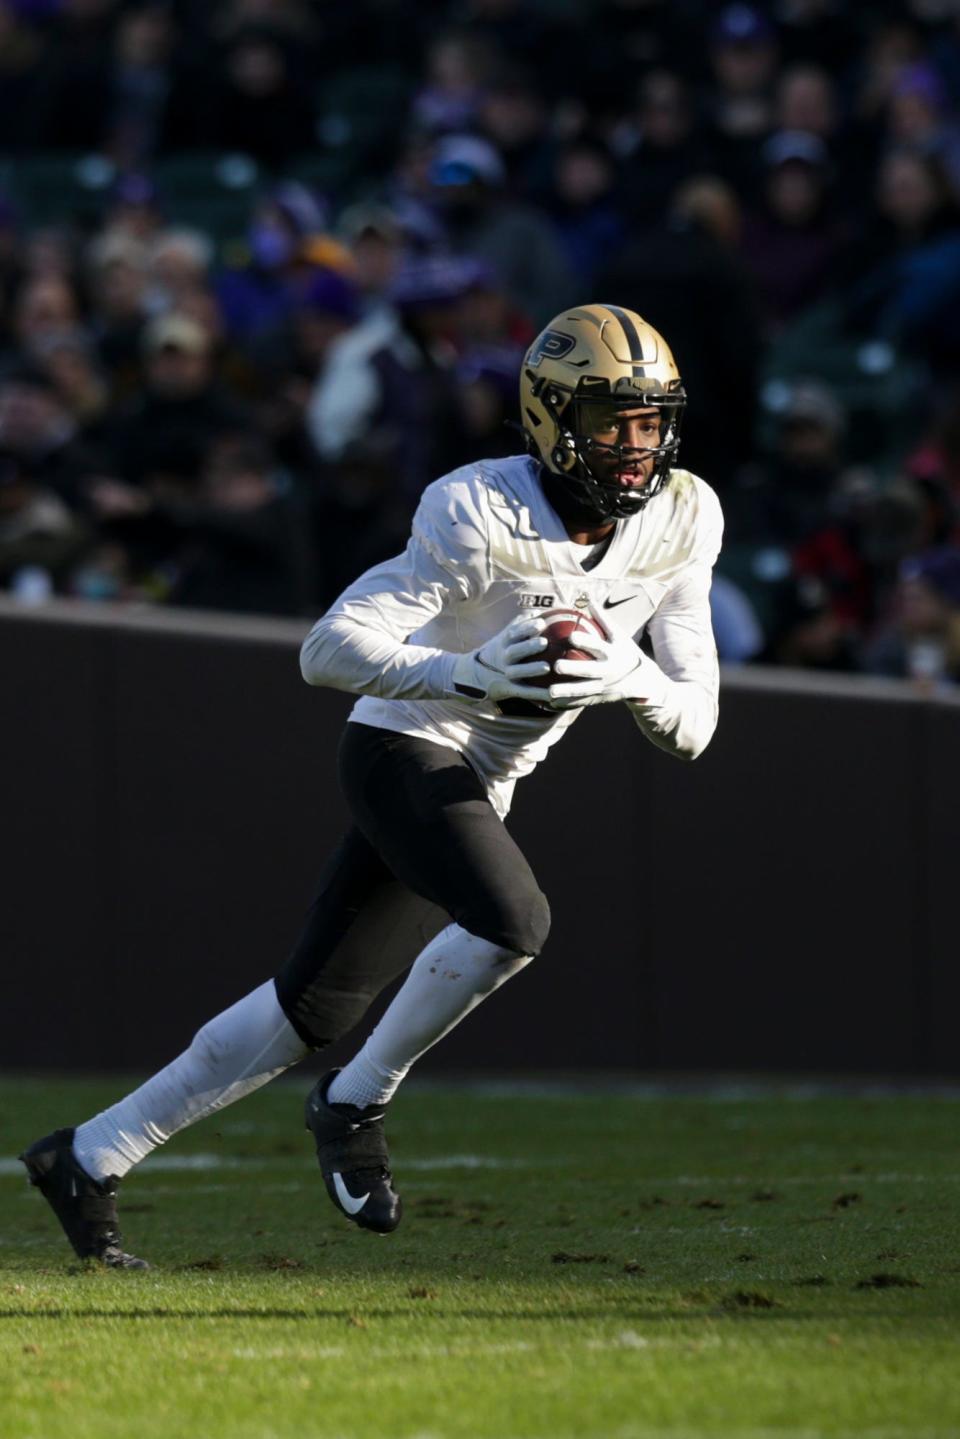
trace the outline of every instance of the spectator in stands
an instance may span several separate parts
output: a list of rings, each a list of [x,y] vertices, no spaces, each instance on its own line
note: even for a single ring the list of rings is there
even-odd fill
[[[514,358],[514,375],[518,374],[521,357],[535,336],[536,331],[528,318],[512,302],[495,271],[490,266],[478,261],[464,261],[455,272],[459,274],[455,345],[458,355],[478,347],[488,351],[497,350],[511,353]]]
[[[772,129],[778,55],[777,32],[762,11],[748,4],[736,3],[724,6],[713,25],[710,36],[710,58],[714,83],[708,102],[709,134],[721,173],[744,201],[752,201],[762,175],[756,163],[760,145]]]
[[[484,93],[479,110],[479,129],[496,149],[504,164],[506,189],[520,198],[540,199],[549,185],[555,144],[549,128],[549,112],[535,76],[515,66],[502,66],[493,76]]]
[[[140,243],[149,242],[162,228],[164,217],[156,185],[147,175],[137,172],[125,172],[119,176],[110,191],[102,225],[104,231],[123,234]]]
[[[281,462],[295,469],[314,467],[318,452],[310,418],[313,397],[339,340],[354,330],[362,314],[361,294],[350,277],[331,267],[319,266],[314,268],[300,302],[291,312],[284,323],[265,335],[255,351],[262,401],[259,412],[263,428]],[[374,315],[368,315],[367,323],[375,326]]]
[[[897,262],[928,242],[953,229],[956,223],[956,211],[942,170],[935,160],[905,149],[894,149],[885,154],[876,173],[872,210],[853,243],[844,272],[864,301],[878,294],[887,278],[895,273]]]
[[[834,82],[828,70],[813,66],[793,66],[782,73],[777,88],[775,108],[775,126],[777,131],[798,132],[816,136],[829,151],[835,143],[841,128],[839,104]]]
[[[414,98],[413,115],[416,126],[427,133],[437,134],[464,131],[476,123],[490,73],[491,54],[483,40],[464,33],[450,33],[439,38],[430,47],[426,57],[425,82]]]
[[[516,430],[511,427],[514,410],[514,393],[517,369],[516,354],[512,349],[488,349],[477,347],[466,353],[457,366],[456,374],[462,431],[462,464],[470,463],[469,455],[496,458],[522,453],[522,441]]]
[[[107,230],[95,238],[87,250],[86,261],[87,290],[90,310],[90,328],[96,344],[100,361],[108,378],[115,402],[131,397],[142,381],[141,337],[148,310],[146,251],[143,242],[121,232]]]
[[[950,191],[941,166],[935,158],[904,150],[893,150],[884,157],[877,177],[876,212],[847,259],[848,282],[845,303],[849,326],[867,334],[880,334],[904,343],[955,374],[960,366],[960,350],[951,316],[953,305],[960,297],[960,210]]]
[[[54,337],[70,334],[80,329],[80,311],[78,298],[69,282],[59,277],[27,279],[14,300],[12,323],[13,336],[19,354],[26,360],[33,360],[48,341]]]
[[[905,66],[894,80],[887,109],[887,139],[891,148],[899,147],[933,157],[939,162],[955,194],[960,186],[960,133],[955,116],[951,115],[944,85],[936,69],[930,64],[921,62]]]
[[[307,421],[315,452],[328,464],[339,463],[346,451],[380,428],[393,439],[396,466],[394,481],[411,514],[424,485],[451,466],[451,456],[457,440],[457,399],[453,368],[456,357],[458,307],[472,279],[473,267],[465,261],[441,259],[409,261],[398,273],[390,293],[390,306],[368,314],[362,322],[338,335],[327,351],[310,399]]]
[[[207,237],[197,230],[174,226],[160,232],[148,246],[145,256],[147,287],[147,305],[152,313],[178,308],[182,300],[195,292],[206,288],[213,257],[213,247]]]
[[[960,508],[960,384],[955,383],[947,391],[931,420],[930,427],[908,460],[908,471],[922,479],[933,479],[940,483],[955,509]]]
[[[98,362],[95,348],[84,334],[75,330],[50,336],[35,349],[37,362],[51,382],[59,398],[69,415],[78,436],[96,444],[111,401],[110,389]]]
[[[863,667],[871,673],[908,678],[925,694],[942,685],[960,683],[960,549],[954,546],[942,546],[919,554],[904,562],[891,616],[865,648],[862,660]]]
[[[864,169],[861,147],[850,135],[834,71],[821,66],[804,64],[785,69],[779,79],[776,96],[774,132],[797,132],[816,137],[824,147],[830,162],[834,190],[860,204],[864,193],[863,173]]]
[[[765,647],[765,637],[754,608],[744,591],[723,574],[714,573],[710,594],[712,624],[717,645],[718,656],[721,662],[742,664],[758,657]]]
[[[87,543],[88,536],[83,526],[54,492],[37,483],[20,453],[0,444],[0,586],[24,597],[41,599],[55,588],[63,588],[71,566]]]
[[[54,493],[74,510],[82,509],[83,479],[98,463],[98,451],[84,443],[77,434],[77,426],[52,377],[40,365],[20,364],[8,370],[0,383],[0,444],[18,458],[31,482]]]
[[[246,26],[228,40],[214,93],[206,109],[204,138],[209,145],[250,155],[272,171],[278,169],[287,159],[311,146],[314,119],[312,103],[294,63],[290,42],[281,30],[268,24]]]
[[[699,1],[649,0],[593,0],[587,25],[578,24],[576,12],[554,5],[549,13],[557,17],[553,40],[555,60],[552,67],[541,67],[552,82],[553,93],[561,98],[560,112],[569,127],[575,122],[606,137],[624,119],[624,108],[633,102],[638,74],[667,71],[688,77],[705,69],[702,39],[706,24]],[[690,42],[692,32],[698,31],[699,44],[693,47]]]
[[[314,496],[314,552],[317,560],[319,606],[327,607],[360,572],[403,551],[409,534],[410,506],[408,497],[398,488],[397,477],[402,461],[399,435],[383,425],[347,445],[334,464],[323,466]]]
[[[69,225],[50,225],[36,228],[23,238],[21,249],[22,269],[24,277],[43,279],[56,278],[76,289],[80,286],[80,250],[76,234]]]
[[[678,189],[693,176],[708,173],[715,165],[709,142],[697,124],[693,99],[685,82],[679,75],[667,70],[657,69],[646,75],[640,83],[636,109],[615,126],[612,138],[613,149],[620,159],[616,202],[624,215],[634,226],[659,224]]]
[[[170,7],[156,0],[148,1],[120,15],[114,37],[114,51],[103,149],[124,169],[136,169],[150,160],[159,143],[170,89],[170,67],[176,32]]]
[[[801,132],[777,132],[763,146],[766,175],[763,201],[744,223],[743,254],[757,284],[768,334],[776,335],[788,322],[828,294],[836,263],[845,245],[845,232],[832,210],[829,189],[828,154],[818,137]]]
[[[726,536],[721,571],[735,581],[755,609],[766,635],[766,656],[781,660],[788,649],[794,663],[824,663],[831,668],[850,664],[857,627],[871,615],[872,593],[868,565],[855,543],[859,496],[871,483],[846,467],[843,446],[847,416],[833,392],[816,380],[799,380],[789,387],[778,408],[770,453],[763,462],[741,466],[724,497]]]
[[[133,485],[144,485],[158,478],[189,495],[195,490],[204,456],[218,436],[244,429],[244,414],[237,402],[218,387],[213,376],[210,338],[199,322],[175,311],[152,320],[143,333],[145,384],[143,394],[132,406],[117,415],[107,431],[106,444],[117,475]]]
[[[306,246],[326,230],[327,218],[325,208],[307,187],[296,182],[285,182],[267,191],[257,203],[247,235],[248,254],[245,263],[225,268],[216,277],[215,288],[229,334],[242,341],[253,340],[285,322],[294,304],[297,285],[305,270],[304,251]]]
[[[829,523],[833,495],[842,484],[844,473],[843,441],[847,422],[844,409],[834,393],[815,378],[802,378],[792,383],[778,401],[771,450],[762,463],[748,463],[740,470],[724,498],[728,539],[757,546],[778,546],[791,551]]]
[[[551,192],[547,198],[547,206],[571,273],[586,293],[592,293],[597,274],[623,242],[625,225],[614,195],[616,175],[613,159],[607,147],[599,141],[584,137],[569,141],[558,151],[554,163]]]
[[[122,581],[162,596],[169,602],[191,607],[278,614],[310,613],[315,589],[306,505],[290,477],[282,472],[260,440],[238,431],[219,435],[205,456],[202,478],[192,489],[169,484],[169,477],[155,475],[147,487],[133,487],[112,479],[100,478],[92,484],[92,499],[107,549],[84,565],[79,581],[87,588],[108,588],[117,569],[116,546],[123,548]]]
[[[535,327],[542,325],[565,304],[576,303],[577,288],[561,248],[545,219],[533,207],[510,200],[504,193],[505,169],[501,158],[492,145],[477,136],[451,135],[437,143],[430,175],[435,197],[453,252],[483,260],[496,272],[514,303],[528,314]]]
[[[360,202],[343,211],[338,219],[337,233],[348,248],[352,262],[352,276],[362,296],[365,310],[377,309],[383,306],[402,262],[405,248],[405,238],[397,216],[384,204]]]
[[[178,576],[170,598],[175,604],[197,608],[212,608],[252,613],[311,614],[315,603],[315,582],[306,508],[289,475],[280,470],[264,445],[255,438],[228,434],[215,443],[208,454],[197,502],[156,502],[165,520],[181,532],[182,542],[178,558]]]

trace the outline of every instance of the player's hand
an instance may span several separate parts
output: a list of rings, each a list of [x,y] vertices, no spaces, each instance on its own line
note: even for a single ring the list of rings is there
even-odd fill
[[[644,703],[646,699],[645,671],[649,662],[637,644],[626,634],[612,634],[607,639],[586,630],[577,632],[576,647],[590,655],[592,659],[558,659],[553,666],[559,682],[551,684],[548,692],[550,709],[561,710],[621,701]]]
[[[540,617],[518,616],[476,652],[457,657],[453,672],[453,690],[460,697],[479,700],[526,699],[543,707],[549,695],[546,689],[525,682],[549,672],[548,661],[536,657],[548,646],[542,632],[547,621]]]

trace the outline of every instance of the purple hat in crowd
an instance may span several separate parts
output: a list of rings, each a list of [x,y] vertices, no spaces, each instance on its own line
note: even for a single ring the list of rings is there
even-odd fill
[[[951,545],[944,545],[922,552],[903,561],[901,576],[904,580],[922,582],[949,604],[960,608],[960,549]]]
[[[762,44],[774,37],[774,29],[767,17],[759,10],[748,4],[736,3],[724,7],[712,28],[711,37],[714,44],[720,45],[743,44]]]
[[[914,97],[926,103],[936,112],[944,111],[947,98],[943,81],[939,73],[932,65],[919,62],[905,66],[899,71],[893,84],[893,95],[898,98]]]
[[[311,274],[301,297],[301,302],[305,308],[316,313],[329,315],[351,324],[360,318],[361,303],[359,290],[352,280],[334,269],[326,267],[317,267]]]

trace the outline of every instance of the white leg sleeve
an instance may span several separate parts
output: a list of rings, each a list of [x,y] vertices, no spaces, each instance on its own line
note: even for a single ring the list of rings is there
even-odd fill
[[[531,956],[519,955],[473,935],[455,923],[443,929],[419,955],[403,985],[359,1054],[336,1076],[327,1093],[329,1102],[354,1104],[360,1107],[388,1102],[413,1063],[466,1016],[486,996],[530,962]]]
[[[122,1178],[130,1168],[179,1130],[255,1090],[304,1057],[310,1050],[288,1022],[276,997],[272,979],[203,1026],[187,1050],[133,1093],[77,1128],[73,1148],[80,1165],[95,1179]]]

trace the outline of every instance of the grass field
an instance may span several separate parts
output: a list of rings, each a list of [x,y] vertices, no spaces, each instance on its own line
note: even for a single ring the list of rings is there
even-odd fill
[[[960,1100],[946,1096],[820,1096],[805,1090],[670,1096],[566,1087],[512,1091],[407,1087],[392,1107],[391,1146],[408,1213],[390,1239],[357,1232],[329,1206],[299,1121],[303,1084],[280,1083],[176,1139],[125,1184],[122,1212],[129,1245],[156,1266],[148,1273],[114,1274],[74,1262],[43,1203],[20,1178],[10,1157],[27,1141],[112,1099],[117,1083],[7,1080],[0,1087],[4,1139],[0,1178],[0,1431],[4,1439],[134,1439],[195,1435],[210,1439],[619,1439],[847,1435],[916,1439],[960,1433]]]

